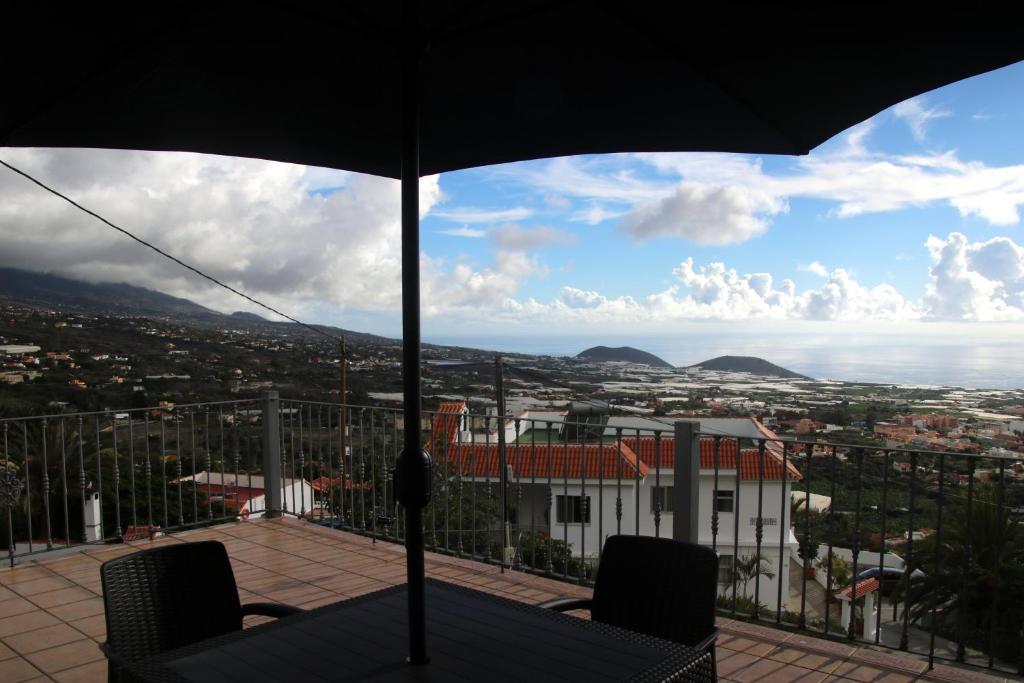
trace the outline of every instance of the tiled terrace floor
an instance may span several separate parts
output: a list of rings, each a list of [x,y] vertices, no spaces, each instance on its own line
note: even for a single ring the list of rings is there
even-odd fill
[[[139,542],[128,546],[93,547],[85,551],[21,564],[13,569],[0,569],[0,682],[41,681],[106,681],[106,665],[97,646],[104,639],[104,621],[98,569],[100,562],[154,543]],[[233,524],[179,534],[155,541],[156,544],[217,538],[227,544],[243,601],[272,600],[310,608],[404,582],[404,551],[400,546],[328,529],[292,519]],[[1001,679],[962,669],[939,665],[928,673],[923,659],[855,647],[750,624],[724,619],[718,650],[720,679],[730,681],[851,681],[896,683],[917,680],[960,681],[996,681]],[[527,602],[538,602],[564,594],[587,595],[588,590],[536,576],[510,572],[503,574],[494,566],[428,553],[426,563],[428,575]]]

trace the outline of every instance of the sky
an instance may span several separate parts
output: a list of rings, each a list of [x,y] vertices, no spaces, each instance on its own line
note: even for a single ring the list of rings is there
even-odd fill
[[[1021,225],[1024,182],[1024,72],[1024,62],[924,94],[879,113],[801,157],[725,154],[624,154],[547,159],[447,173],[421,179],[422,306],[424,338],[519,337],[548,334],[668,335],[722,329],[748,334],[826,329],[865,333],[1014,339],[1024,330],[1024,236]],[[180,258],[302,320],[398,337],[401,331],[399,188],[396,181],[352,173],[255,160],[179,153],[0,148],[0,157]],[[166,261],[0,167],[0,266],[27,268],[92,281],[125,282],[188,298],[221,311],[263,311]]]

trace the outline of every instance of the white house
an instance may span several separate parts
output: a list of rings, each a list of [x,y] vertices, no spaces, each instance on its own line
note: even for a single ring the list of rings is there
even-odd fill
[[[608,420],[602,443],[580,443],[527,439],[506,445],[507,476],[513,487],[510,499],[517,503],[520,532],[542,531],[571,545],[574,555],[596,559],[602,540],[615,533],[673,536],[674,437],[671,424],[643,418],[613,417]],[[760,518],[762,567],[773,577],[761,576],[745,585],[738,580],[736,590],[774,609],[781,585],[783,606],[788,602],[789,558],[798,545],[789,524],[791,483],[802,477],[790,461],[783,469],[780,443],[767,442],[763,452],[752,446],[740,446],[742,439],[771,439],[777,436],[752,419],[701,419],[701,432],[722,437],[702,437],[698,507],[700,543],[715,548],[719,555],[722,591],[731,595],[735,562],[758,555],[757,529]],[[464,481],[497,481],[500,477],[498,446],[494,438],[459,430],[468,411],[463,403],[443,404],[434,425],[436,461],[460,473]]]
[[[175,484],[192,481],[196,482],[199,493],[208,497],[216,511],[223,504],[228,511],[237,511],[239,517],[243,520],[263,518],[266,510],[266,497],[264,479],[262,475],[242,473],[223,473],[202,471],[171,481]],[[282,478],[282,504],[285,510],[297,514],[304,514],[314,507],[314,490],[310,482],[303,479]]]

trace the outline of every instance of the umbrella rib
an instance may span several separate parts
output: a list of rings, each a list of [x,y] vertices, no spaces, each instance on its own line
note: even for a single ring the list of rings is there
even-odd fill
[[[549,0],[530,7],[507,13],[472,24],[466,25],[460,29],[453,27],[480,6],[479,2],[470,5],[456,14],[454,20],[450,21],[447,26],[428,35],[427,40],[433,43],[453,42],[465,36],[481,32],[496,26],[502,26],[511,21],[519,21],[532,16],[545,13],[559,6],[568,4],[567,0]]]
[[[775,131],[792,145],[796,154],[808,154],[809,145],[795,136],[744,97],[717,79],[711,78],[702,62],[694,57],[693,54],[681,49],[675,45],[667,42],[661,37],[652,33],[606,1],[599,1],[594,3],[606,12],[662,48],[665,53],[679,63],[697,72],[709,86],[714,88]]]
[[[89,84],[126,61],[131,56],[141,51],[161,36],[166,34],[175,26],[201,8],[199,4],[193,4],[139,39],[128,43],[124,49],[110,57],[80,79],[70,84],[63,90],[39,105],[35,109],[0,133],[0,144],[5,144],[13,135],[65,101],[73,94],[82,90]]]

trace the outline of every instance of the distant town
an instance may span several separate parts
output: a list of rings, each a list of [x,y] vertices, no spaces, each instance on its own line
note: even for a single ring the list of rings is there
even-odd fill
[[[777,434],[816,439],[821,442],[992,455],[1024,454],[1024,390],[980,390],[958,387],[869,384],[805,378],[757,359],[725,358],[688,368],[615,360],[605,352],[600,359],[506,354],[502,366],[507,415],[567,410],[573,401],[600,401],[611,414],[664,419],[679,417],[753,417]],[[272,389],[296,398],[338,402],[342,367],[340,343],[292,324],[270,323],[255,316],[226,317],[210,322],[163,316],[69,312],[7,301],[0,308],[0,413],[134,408],[192,402],[251,398]],[[492,412],[496,406],[496,354],[483,350],[428,345],[424,349],[424,392],[427,410],[449,400],[465,401],[474,413]],[[347,404],[396,406],[401,403],[400,341],[356,333],[346,334]],[[626,348],[625,357],[657,358]],[[791,376],[753,374],[752,367]]]

